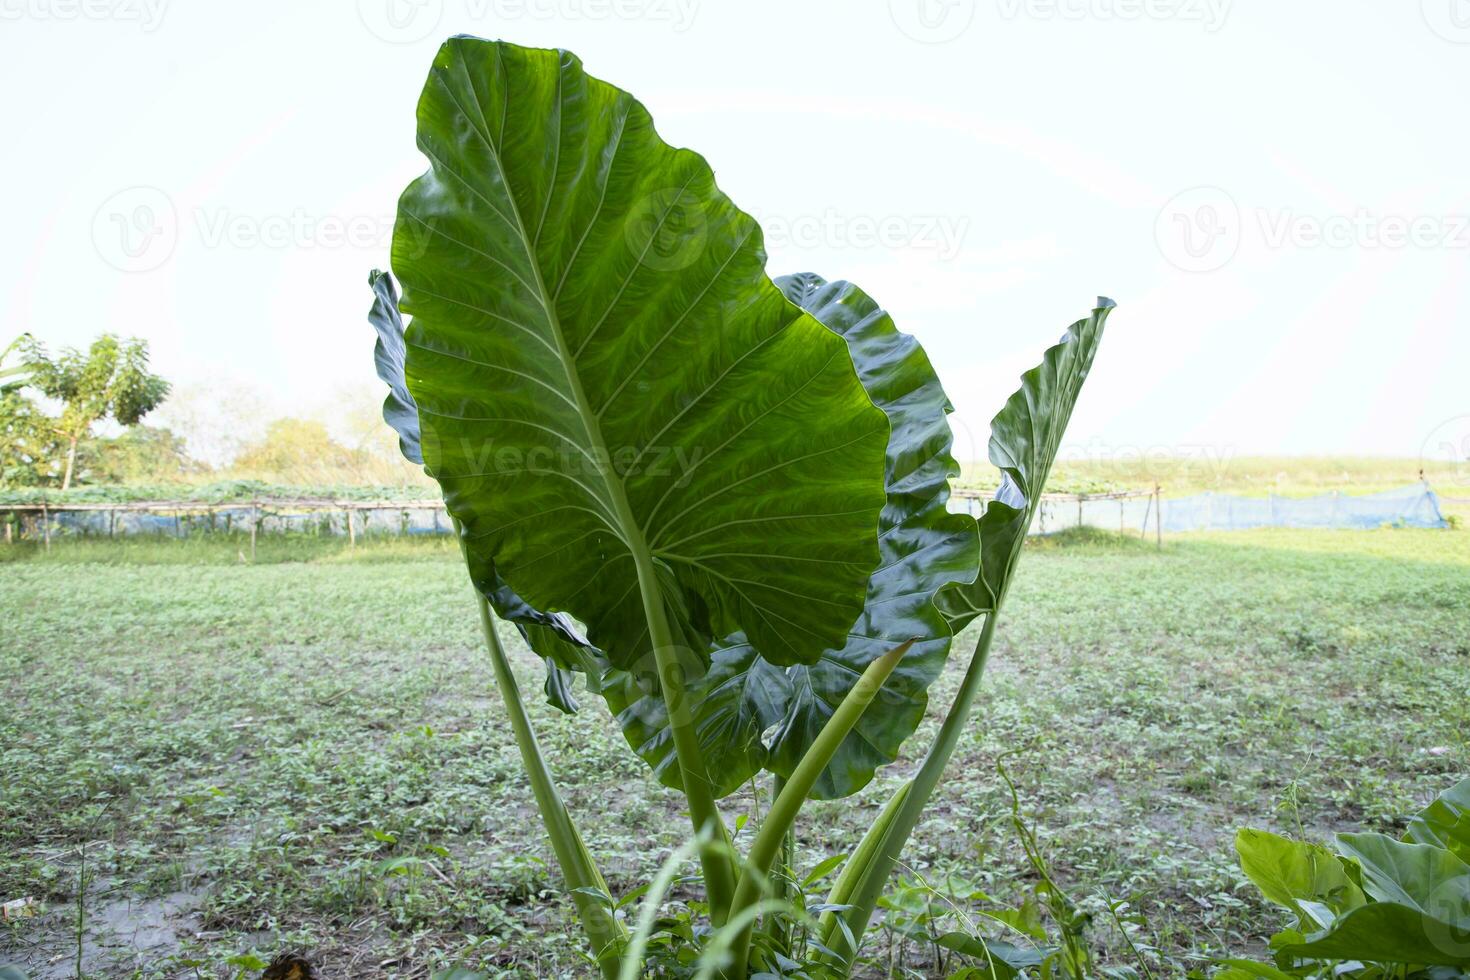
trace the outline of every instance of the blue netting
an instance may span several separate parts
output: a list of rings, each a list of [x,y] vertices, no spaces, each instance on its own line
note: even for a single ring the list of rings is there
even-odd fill
[[[1162,511],[1163,531],[1238,530],[1266,527],[1368,529],[1389,526],[1443,528],[1448,526],[1441,512],[1438,499],[1426,483],[1370,495],[1329,494],[1306,498],[1248,497],[1209,493],[1179,498],[1164,498],[1158,506],[1148,495],[1108,499],[1044,498],[1031,533],[1048,533],[1079,526],[1143,533],[1156,530]],[[953,508],[977,515],[983,508],[983,500],[955,499]]]
[[[1447,528],[1436,494],[1424,483],[1403,488],[1370,495],[1330,494],[1307,498],[1246,497],[1209,493],[1180,498],[1164,498],[1158,506],[1149,494],[1106,499],[1050,497],[1043,500],[1031,533],[1049,533],[1081,525],[1144,534],[1157,531],[1161,510],[1164,533],[1273,527],[1366,529],[1390,526]],[[318,510],[292,511],[288,502],[253,510],[250,504],[216,506],[213,512],[51,511],[52,533],[103,536],[129,534],[186,535],[213,532],[249,532],[255,519],[262,534],[346,535],[347,529],[343,511]],[[441,509],[424,507],[389,507],[353,511],[354,531],[359,535],[447,534],[451,525]],[[952,497],[951,509],[978,515],[984,509],[983,499]],[[39,528],[39,514],[29,518]]]
[[[53,534],[94,536],[123,535],[147,535],[184,536],[200,533],[250,532],[253,521],[259,519],[258,532],[264,534],[347,535],[346,516],[342,511],[314,510],[292,512],[287,504],[277,511],[263,506],[257,513],[250,504],[218,506],[211,512],[155,512],[90,510],[86,511],[51,511],[50,520]],[[435,508],[407,508],[355,509],[352,518],[356,535],[414,535],[448,533],[451,525],[443,511]]]
[[[1266,498],[1245,498],[1219,494],[1207,494],[1181,499],[1164,499],[1162,506],[1164,531],[1225,530],[1265,527],[1366,529],[1390,526],[1441,528],[1447,527],[1434,492],[1424,483],[1403,488],[1370,495],[1330,494],[1307,498],[1289,498],[1272,495]]]

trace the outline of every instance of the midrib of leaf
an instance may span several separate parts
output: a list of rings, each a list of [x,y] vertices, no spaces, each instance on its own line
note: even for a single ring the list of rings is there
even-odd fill
[[[672,633],[643,530],[634,516],[623,482],[603,460],[610,460],[598,416],[592,411],[551,297],[545,285],[537,257],[496,144],[490,137],[488,123],[468,71],[461,62],[461,71],[477,111],[479,126],[465,115],[486,146],[505,190],[516,237],[522,247],[534,281],[533,291],[541,307],[586,437],[596,455],[593,467],[600,472],[608,499],[600,501],[611,508],[620,528],[608,528],[624,541],[634,563],[663,696],[670,715],[678,759],[696,833],[713,831],[722,844],[725,834],[682,690],[674,690],[679,678]],[[708,846],[701,851],[709,899],[716,912],[728,906],[734,887],[733,870],[722,852]],[[549,184],[547,206],[556,190],[554,173]]]
[[[633,516],[622,481],[606,466],[596,465],[598,460],[608,458],[605,440],[583,389],[574,359],[542,276],[534,245],[523,219],[497,145],[490,137],[489,127],[472,81],[461,61],[461,70],[467,90],[475,102],[478,126],[459,105],[484,143],[498,171],[510,211],[509,215],[495,210],[514,227],[515,236],[523,251],[533,282],[527,283],[517,275],[517,280],[531,289],[543,312],[547,329],[555,346],[555,352],[570,390],[570,400],[582,425],[589,446],[584,447],[573,441],[568,442],[587,453],[596,453],[591,458],[595,469],[600,473],[607,497],[600,503],[610,508],[620,528],[609,527],[623,539],[637,563],[640,550],[647,560],[648,551],[641,528]],[[555,192],[554,174],[545,206]],[[560,136],[558,132],[557,144],[559,153]],[[451,91],[450,97],[459,106]],[[558,91],[561,85],[559,72]]]

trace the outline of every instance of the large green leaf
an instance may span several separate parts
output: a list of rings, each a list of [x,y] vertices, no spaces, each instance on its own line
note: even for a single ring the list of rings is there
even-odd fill
[[[542,657],[549,671],[545,689],[549,703],[570,714],[577,710],[577,703],[572,693],[570,672],[580,670],[595,678],[597,672],[586,669],[599,654],[582,635],[576,623],[561,613],[545,613],[530,606],[501,580],[490,563],[483,564],[476,582],[499,616],[515,624],[530,647]],[[391,276],[375,269],[368,278],[375,297],[367,318],[379,336],[374,349],[377,374],[390,390],[383,407],[384,420],[398,433],[401,453],[412,462],[423,464],[418,407],[407,387],[405,376],[406,343],[404,325],[399,308],[398,295]]]
[[[1236,847],[1242,870],[1268,900],[1296,912],[1303,927],[1316,929],[1327,926],[1340,913],[1362,905],[1365,901],[1362,891],[1350,877],[1338,856],[1320,845],[1288,839],[1263,830],[1242,829],[1236,835]]]
[[[718,188],[701,156],[663,143],[644,107],[625,92],[588,76],[572,54],[459,37],[442,45],[418,105],[418,144],[432,165],[401,196],[392,252],[409,324],[406,380],[419,408],[425,462],[464,527],[472,574],[479,582],[494,571],[535,609],[569,612],[616,665],[628,667],[649,650],[644,600],[665,602],[687,646],[700,655],[715,637],[741,632],[774,664],[809,663],[844,637],[862,608],[867,579],[877,563],[886,418],[866,397],[841,340],[787,300],[765,275],[760,230]]]
[[[1212,975],[1212,980],[1297,980],[1295,975],[1286,973],[1272,966],[1239,959],[1228,959],[1221,962],[1224,968]]]
[[[1377,902],[1391,902],[1415,909],[1470,929],[1470,866],[1446,849],[1427,844],[1403,843],[1381,833],[1337,834],[1337,849],[1362,867],[1362,889]]]
[[[1404,839],[1412,843],[1431,844],[1447,849],[1470,864],[1470,778],[1466,778],[1447,790],[1410,820]]]
[[[1040,366],[1022,375],[1022,384],[991,423],[990,458],[1002,471],[1002,485],[980,519],[981,575],[973,583],[948,585],[934,600],[956,634],[981,614],[990,613],[950,708],[929,751],[892,816],[869,830],[860,847],[872,856],[854,873],[848,893],[849,909],[826,925],[824,940],[845,961],[857,953],[850,940],[860,940],[902,851],[941,779],[970,718],[977,697],[994,632],[995,616],[1009,587],[1024,540],[1081,389],[1091,367],[1112,301],[1101,297],[1090,317],[1073,324],[1059,343],[1046,351]],[[845,935],[837,933],[838,922],[845,926]]]
[[[1470,966],[1470,928],[1445,922],[1415,909],[1393,903],[1375,902],[1357,908],[1336,921],[1332,928],[1316,934],[1299,943],[1283,943],[1276,950],[1291,957],[1319,959],[1360,960],[1368,962],[1423,965]]]
[[[780,668],[761,657],[742,633],[716,645],[708,674],[688,687],[689,705],[718,795],[728,794],[764,767],[788,776],[869,663],[899,643],[918,637],[819,779],[812,794],[819,798],[845,797],[867,784],[878,766],[890,762],[921,720],[927,704],[927,688],[942,670],[953,637],[932,600],[945,584],[974,580],[979,559],[975,523],[968,515],[948,513],[949,481],[959,470],[950,453],[952,437],[946,418],[952,408],[922,347],[856,286],[804,274],[776,280],[787,296],[844,339],[870,398],[888,415],[890,434],[886,457],[887,502],[880,523],[881,563],[869,581],[864,610],[843,644],[823,652],[815,664]],[[606,677],[605,693],[631,744],[666,784],[677,786],[679,777],[664,700],[623,672]]]
[[[399,307],[398,293],[391,276],[375,268],[369,275],[369,284],[374,294],[374,300],[367,316],[378,336],[375,346],[375,365],[378,376],[390,389],[381,409],[384,420],[398,434],[401,454],[411,462],[423,465],[418,407],[408,389],[405,374],[406,353],[405,330]]]
[[[1113,301],[1101,296],[1091,316],[1071,325],[1059,343],[1046,351],[1041,364],[1021,376],[1022,384],[992,421],[989,460],[1002,470],[1002,484],[979,520],[982,575],[972,584],[958,584],[944,590],[937,601],[956,633],[979,615],[994,610],[1007,590],[1025,538],[1041,500],[1042,492],[1083,385],[1090,370]]]

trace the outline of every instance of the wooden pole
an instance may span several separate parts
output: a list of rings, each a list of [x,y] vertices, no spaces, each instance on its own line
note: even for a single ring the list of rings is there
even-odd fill
[[[254,563],[256,559],[256,542],[259,523],[259,518],[258,503],[252,501],[252,519],[250,536],[251,556],[251,562]]]
[[[44,499],[42,502],[42,531],[45,550],[49,553],[50,549],[49,518],[49,512],[47,503]]]
[[[350,509],[344,511],[349,540],[349,547],[355,549],[355,531],[353,519],[353,511]]]
[[[1154,486],[1154,494],[1156,518],[1155,517],[1156,529],[1157,550],[1162,550],[1162,509],[1161,490],[1160,485],[1156,482]]]

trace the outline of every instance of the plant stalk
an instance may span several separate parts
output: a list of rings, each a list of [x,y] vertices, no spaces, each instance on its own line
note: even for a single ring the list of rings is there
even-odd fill
[[[846,905],[874,856],[895,816],[912,787],[912,779],[903,783],[885,805],[879,816],[861,840],[835,881],[826,899],[826,905]],[[831,947],[828,937],[841,930],[837,917],[839,912],[828,911],[822,914],[819,923],[823,943]]]
[[[796,858],[795,822],[788,827],[782,840],[780,850],[777,857],[778,865],[783,871],[775,883],[775,898],[781,901],[789,901],[791,889],[791,878],[794,874]],[[780,920],[773,931],[773,937],[777,947],[789,955],[791,938],[789,920]],[[778,797],[786,784],[786,778],[778,774],[774,774],[772,782],[772,798]]]
[[[708,834],[708,842],[699,850],[712,922],[722,925],[730,909],[735,887],[735,877],[727,829],[719,812],[694,725],[685,684],[684,670],[651,560],[646,550],[632,549],[657,670],[659,687],[666,707],[684,792],[696,835]]]
[[[873,661],[836,709],[806,752],[772,804],[748,853],[731,908],[731,918],[754,903],[764,888],[774,859],[816,781],[914,641],[909,639]],[[734,964],[728,976],[744,978],[748,960],[752,923],[746,926],[733,945]]]
[[[564,875],[571,898],[594,949],[601,974],[610,980],[617,976],[619,952],[627,932],[611,913],[609,906],[581,889],[592,889],[608,895],[608,888],[574,824],[553,782],[551,773],[540,751],[507,657],[496,632],[494,616],[484,595],[475,589],[482,627],[496,680],[506,706],[514,736],[553,850]]]
[[[855,870],[858,878],[850,893],[850,909],[842,914],[852,938],[852,947],[834,919],[830,924],[823,939],[825,945],[839,954],[847,965],[851,963],[881,894],[903,849],[937,785],[967,723],[979,690],[994,635],[997,613],[987,612],[984,625],[959,691],[919,771],[909,783],[898,791],[904,796],[891,820],[874,825],[859,845],[858,852],[866,851],[872,855],[866,866]]]

